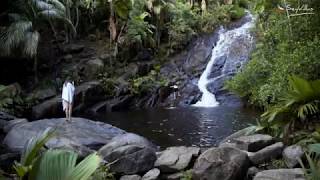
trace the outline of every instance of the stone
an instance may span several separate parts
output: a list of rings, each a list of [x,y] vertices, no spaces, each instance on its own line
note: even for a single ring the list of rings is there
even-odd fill
[[[250,162],[246,153],[234,148],[230,148],[226,147],[227,148],[211,148],[206,151],[198,157],[192,171],[192,178],[195,180],[203,179],[218,180],[236,180],[243,179],[246,175]]]
[[[246,136],[250,130],[252,128],[248,127],[243,129],[242,129],[238,131],[223,139],[219,144],[220,145],[224,143],[229,142],[229,144],[232,140],[242,136]]]
[[[0,99],[11,98],[16,96],[20,94],[21,92],[21,87],[18,83],[14,83],[7,86],[4,86],[0,85]]]
[[[16,117],[5,112],[0,111],[0,120],[7,120],[5,121],[16,119]]]
[[[63,62],[64,61],[68,63],[71,62],[72,62],[73,57],[72,54],[68,54],[62,57]]]
[[[182,146],[178,147],[170,147],[163,151],[160,155],[156,161],[154,166],[159,168],[162,172],[168,173],[177,172],[183,170],[188,167],[193,157],[198,157],[200,150],[200,148],[196,147],[189,147]]]
[[[105,61],[109,60],[112,56],[109,54],[106,53],[101,55],[100,54],[99,58],[104,61]]]
[[[238,149],[247,151],[251,152],[255,152],[265,147],[274,143],[274,139],[273,137],[269,135],[259,134],[253,134],[255,135],[246,136],[242,136],[234,139],[230,142],[234,142],[236,146]]]
[[[304,173],[302,169],[296,168],[298,169],[279,169],[260,171],[262,172],[257,173],[253,180],[305,180]]]
[[[7,170],[13,170],[11,169],[14,162],[14,161],[18,161],[20,160],[20,156],[19,153],[4,153],[6,154],[1,154],[0,157],[0,169]]]
[[[143,175],[142,180],[158,180],[160,175],[160,170],[156,168],[150,170],[145,174]]]
[[[70,44],[65,46],[64,45],[63,52],[66,54],[73,54],[82,52],[84,48],[84,45],[76,44]]]
[[[141,176],[137,175],[125,175],[121,177],[120,176],[120,180],[141,180]]]
[[[138,63],[129,63],[125,68],[125,73],[120,77],[125,80],[129,80],[129,79],[134,77],[137,76],[138,72],[139,72],[139,68],[137,64]]]
[[[266,147],[256,152],[252,153],[249,152],[248,155],[250,160],[254,165],[258,165],[262,163],[266,162],[270,160],[278,157],[281,156],[282,151],[284,147],[284,144],[281,142],[279,142],[272,145]]]
[[[84,108],[92,106],[95,102],[99,102],[103,97],[103,88],[99,81],[89,81],[75,87],[74,108],[74,112],[83,110]],[[54,97],[43,102],[32,107],[32,115],[33,119],[40,119],[44,118],[51,117],[63,116],[64,114],[62,110],[62,102],[61,95],[57,95],[59,96]]]
[[[104,64],[102,60],[97,58],[98,59],[93,59],[88,61],[84,64],[84,68],[83,72],[85,76],[86,77],[90,79],[90,78],[94,78],[97,74],[103,70]]]
[[[28,123],[28,120],[26,119],[16,119],[8,121],[6,125],[4,126],[3,131],[6,133],[8,133],[13,127],[21,125],[25,123]]]
[[[254,167],[250,167],[247,172],[247,179],[253,179],[254,176],[259,172],[261,171],[256,167],[252,166]]]
[[[72,122],[69,123],[65,121],[65,118],[60,118],[58,119],[45,119],[21,124],[12,128],[3,141],[3,144],[12,152],[22,152],[27,141],[33,137],[44,131],[48,128],[55,130],[56,135],[48,141],[46,145],[50,148],[63,148],[61,147],[71,148],[78,152],[79,149],[91,149],[96,150],[111,141],[112,138],[118,135],[124,134],[125,131],[110,125],[102,122],[92,121],[87,119],[81,118],[72,118]]]
[[[113,138],[109,143],[104,146],[99,150],[99,154],[109,163],[111,163],[110,170],[117,173],[130,174],[143,173],[153,168],[154,163],[156,160],[156,149],[154,145],[145,138],[135,134],[127,133],[128,134],[121,135]]]
[[[46,100],[53,97],[57,95],[56,90],[53,88],[48,88],[46,89],[42,89],[37,91],[31,95],[33,99],[34,99],[41,102],[42,101]]]
[[[116,111],[129,109],[130,103],[132,101],[133,97],[132,95],[124,95],[126,96],[122,96],[112,99],[113,100],[109,100],[105,103],[107,103],[106,108],[107,111],[110,112]]]
[[[89,40],[92,41],[96,41],[97,40],[97,36],[94,34],[89,34],[88,37]]]
[[[282,154],[285,162],[287,166],[287,167],[292,168],[297,167],[295,166],[299,165],[299,161],[298,160],[302,158],[304,154],[304,152],[301,146],[297,145],[293,145],[285,148]]]
[[[184,175],[184,172],[177,172],[177,173],[166,175],[164,179],[171,180],[179,180],[183,179]]]
[[[62,103],[61,97],[57,96],[57,97],[52,98],[43,102],[32,107],[32,115],[33,119],[39,119],[47,117],[53,117],[59,115],[63,115],[61,101]]]

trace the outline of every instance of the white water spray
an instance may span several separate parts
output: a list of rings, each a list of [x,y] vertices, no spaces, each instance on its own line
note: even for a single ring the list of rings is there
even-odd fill
[[[227,54],[227,52],[233,50],[231,49],[230,48],[232,43],[238,43],[237,40],[240,37],[244,37],[248,38],[251,42],[252,38],[250,33],[250,29],[253,27],[254,23],[254,17],[249,13],[248,12],[247,17],[248,15],[250,20],[239,27],[231,30],[226,31],[224,28],[221,28],[218,33],[219,35],[219,39],[216,45],[213,49],[211,58],[207,65],[198,82],[198,87],[201,92],[202,92],[202,96],[201,99],[193,106],[202,107],[215,107],[219,105],[219,103],[216,99],[215,95],[209,91],[207,87],[209,83],[213,83],[215,80],[224,75],[224,74],[221,75],[212,79],[208,79],[215,61],[219,58]],[[225,68],[224,66],[223,69]]]

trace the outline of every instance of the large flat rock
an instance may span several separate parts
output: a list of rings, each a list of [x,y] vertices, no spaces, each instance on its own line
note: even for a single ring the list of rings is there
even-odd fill
[[[304,173],[302,169],[296,168],[298,169],[281,169],[267,170],[257,173],[253,180],[305,180]]]
[[[46,145],[51,148],[56,148],[67,147],[73,149],[79,150],[88,149],[97,149],[108,143],[114,136],[125,134],[125,131],[105,123],[93,121],[87,119],[81,118],[73,118],[71,123],[65,121],[65,118],[60,118],[56,119],[46,119],[30,122],[25,123],[18,126],[14,126],[9,132],[4,139],[3,144],[8,147],[8,149],[14,152],[21,152],[23,148],[27,141],[38,134],[42,132],[49,127],[53,128],[56,132],[56,136],[51,139]]]

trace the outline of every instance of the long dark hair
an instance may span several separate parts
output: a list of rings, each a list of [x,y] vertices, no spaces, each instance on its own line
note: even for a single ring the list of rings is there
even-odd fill
[[[63,85],[63,86],[67,86],[68,83],[71,83],[71,78],[68,77],[68,79],[67,77]]]

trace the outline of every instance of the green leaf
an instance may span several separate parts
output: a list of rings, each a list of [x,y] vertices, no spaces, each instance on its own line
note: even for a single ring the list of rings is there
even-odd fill
[[[51,128],[47,128],[45,131],[39,134],[35,137],[31,138],[27,143],[22,154],[21,159],[21,164],[24,166],[30,166],[36,158],[40,151],[48,140],[52,138],[55,134],[53,130]]]
[[[68,175],[66,180],[85,180],[89,178],[95,171],[98,168],[101,161],[101,157],[96,154],[98,153],[93,153],[87,157],[76,166]]]

